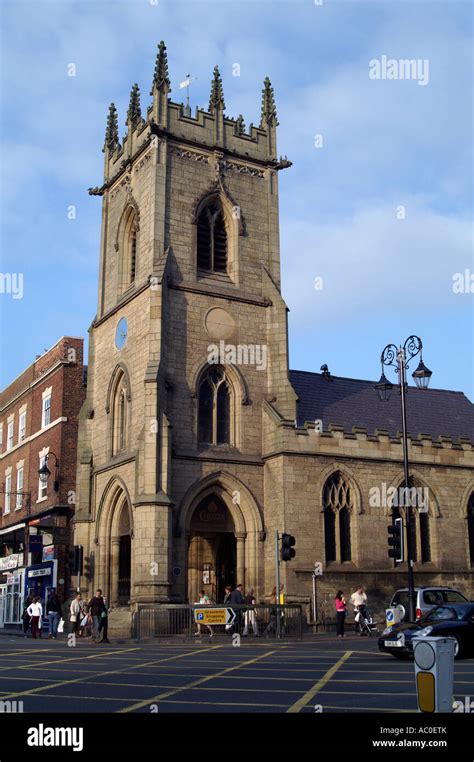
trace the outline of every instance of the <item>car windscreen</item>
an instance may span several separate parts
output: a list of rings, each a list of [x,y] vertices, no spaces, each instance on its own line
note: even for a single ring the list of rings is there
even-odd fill
[[[434,609],[425,617],[426,620],[433,621],[463,620],[466,614],[466,608],[463,606],[458,606],[454,605],[452,606],[441,606]]]

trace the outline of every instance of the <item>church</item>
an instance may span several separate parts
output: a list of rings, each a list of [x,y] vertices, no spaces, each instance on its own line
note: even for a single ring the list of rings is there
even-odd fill
[[[388,558],[387,530],[399,508],[383,497],[403,484],[402,426],[399,394],[395,391],[388,402],[379,401],[372,381],[333,376],[326,367],[319,373],[289,369],[287,306],[281,295],[279,235],[279,173],[292,165],[277,153],[277,111],[270,79],[264,79],[258,127],[227,115],[221,75],[214,67],[208,109],[195,111],[171,99],[166,47],[159,43],[151,89],[151,105],[141,108],[139,85],[132,86],[123,141],[119,138],[117,110],[111,103],[106,127],[103,183],[88,192],[103,199],[97,313],[90,326],[87,397],[80,414],[74,542],[85,548],[84,598],[100,586],[113,609],[127,619],[136,607],[153,604],[194,602],[202,588],[213,601],[222,602],[225,585],[253,588],[259,601],[265,601],[275,584],[275,530],[292,534],[296,540],[294,559],[280,566],[287,601],[303,603],[309,613],[315,563],[323,572],[317,579],[318,612],[330,618],[336,589],[349,593],[362,584],[375,607],[385,608],[394,590],[406,586],[406,564]],[[428,497],[423,510],[413,510],[414,583],[453,585],[472,598],[474,574],[474,416],[472,403],[460,392],[411,387],[407,389],[410,483]]]

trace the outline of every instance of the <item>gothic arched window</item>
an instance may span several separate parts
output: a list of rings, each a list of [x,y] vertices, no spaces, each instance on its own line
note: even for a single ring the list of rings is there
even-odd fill
[[[410,477],[409,484],[409,493],[405,492],[402,484],[399,488],[400,499],[400,503],[404,510],[404,516],[406,522],[406,506],[409,502],[411,506],[410,535],[411,539],[412,560],[415,562],[427,563],[431,561],[431,548],[429,506],[422,498],[427,499],[422,493],[428,488],[420,486]]]
[[[474,567],[474,491],[470,497],[468,505],[468,511],[467,515],[468,525],[469,548],[470,554],[470,563],[471,567]]]
[[[431,561],[430,531],[429,520],[429,516],[428,512],[421,512],[419,515],[420,546],[421,554],[421,562],[426,563]]]
[[[197,267],[198,271],[225,273],[227,272],[227,262],[228,258],[227,253],[227,234],[223,210],[219,200],[214,200],[202,209],[199,215],[197,223]]]
[[[119,235],[118,245],[120,256],[120,269],[119,276],[120,280],[119,289],[120,293],[124,292],[135,282],[137,271],[138,220],[138,216],[134,206],[129,206],[122,218],[121,226],[121,231]]]
[[[127,443],[129,423],[129,392],[127,384],[127,380],[124,372],[120,371],[117,375],[114,385],[112,401],[112,454],[114,455],[127,449]]]
[[[216,445],[232,443],[233,432],[232,421],[232,389],[224,371],[221,367],[212,366],[202,377],[199,384],[198,397],[198,444]]]
[[[352,506],[351,492],[350,487],[338,471],[326,481],[323,492],[324,527],[326,564],[336,561],[345,562],[351,560],[351,533],[350,529]]]

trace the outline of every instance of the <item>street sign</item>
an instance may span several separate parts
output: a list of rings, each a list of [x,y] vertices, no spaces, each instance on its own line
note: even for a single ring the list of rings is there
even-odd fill
[[[209,608],[199,608],[195,609],[194,614],[195,622],[200,624],[209,625],[230,625],[234,622],[236,615],[234,611],[230,608]]]

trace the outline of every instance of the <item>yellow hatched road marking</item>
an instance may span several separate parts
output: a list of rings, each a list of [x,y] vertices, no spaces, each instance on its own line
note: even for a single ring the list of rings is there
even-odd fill
[[[187,690],[226,674],[232,671],[265,658],[274,654],[277,651],[270,651],[259,656],[223,670],[215,674],[206,676],[195,681],[187,685],[178,687],[166,693],[160,694],[146,700],[140,701],[130,706],[119,711],[123,713],[130,712],[143,707],[151,703],[155,703],[168,697]]]
[[[54,666],[59,663],[58,660],[54,661],[48,661],[38,661],[28,664],[5,666],[0,667],[0,671],[6,671],[14,669],[22,670],[27,669],[36,669],[43,665]],[[106,656],[110,653],[116,653],[111,651],[112,652],[97,652],[87,655],[81,654],[61,661],[61,664],[82,660],[83,661],[87,659],[97,659],[101,657]],[[125,653],[136,650],[136,646],[132,648],[123,649],[121,653]]]
[[[59,682],[24,691],[7,694],[7,698],[12,698],[27,695],[32,695],[57,687],[69,684],[79,683],[89,679],[92,677],[97,678],[108,675],[115,674],[120,674],[121,670],[109,670],[102,672],[90,672],[84,677],[59,681]],[[144,667],[150,666],[163,661],[170,661],[188,656],[190,654],[185,654],[181,655],[177,655],[158,660],[153,660],[136,666]],[[217,645],[208,649],[209,650],[213,650],[219,648]],[[2,698],[3,700],[6,696],[4,694]],[[132,647],[130,650],[135,650]]]
[[[288,713],[297,713],[307,704],[311,701],[318,692],[326,685],[341,666],[349,659],[352,654],[352,651],[346,651],[344,655],[334,664],[318,682],[287,710]]]

